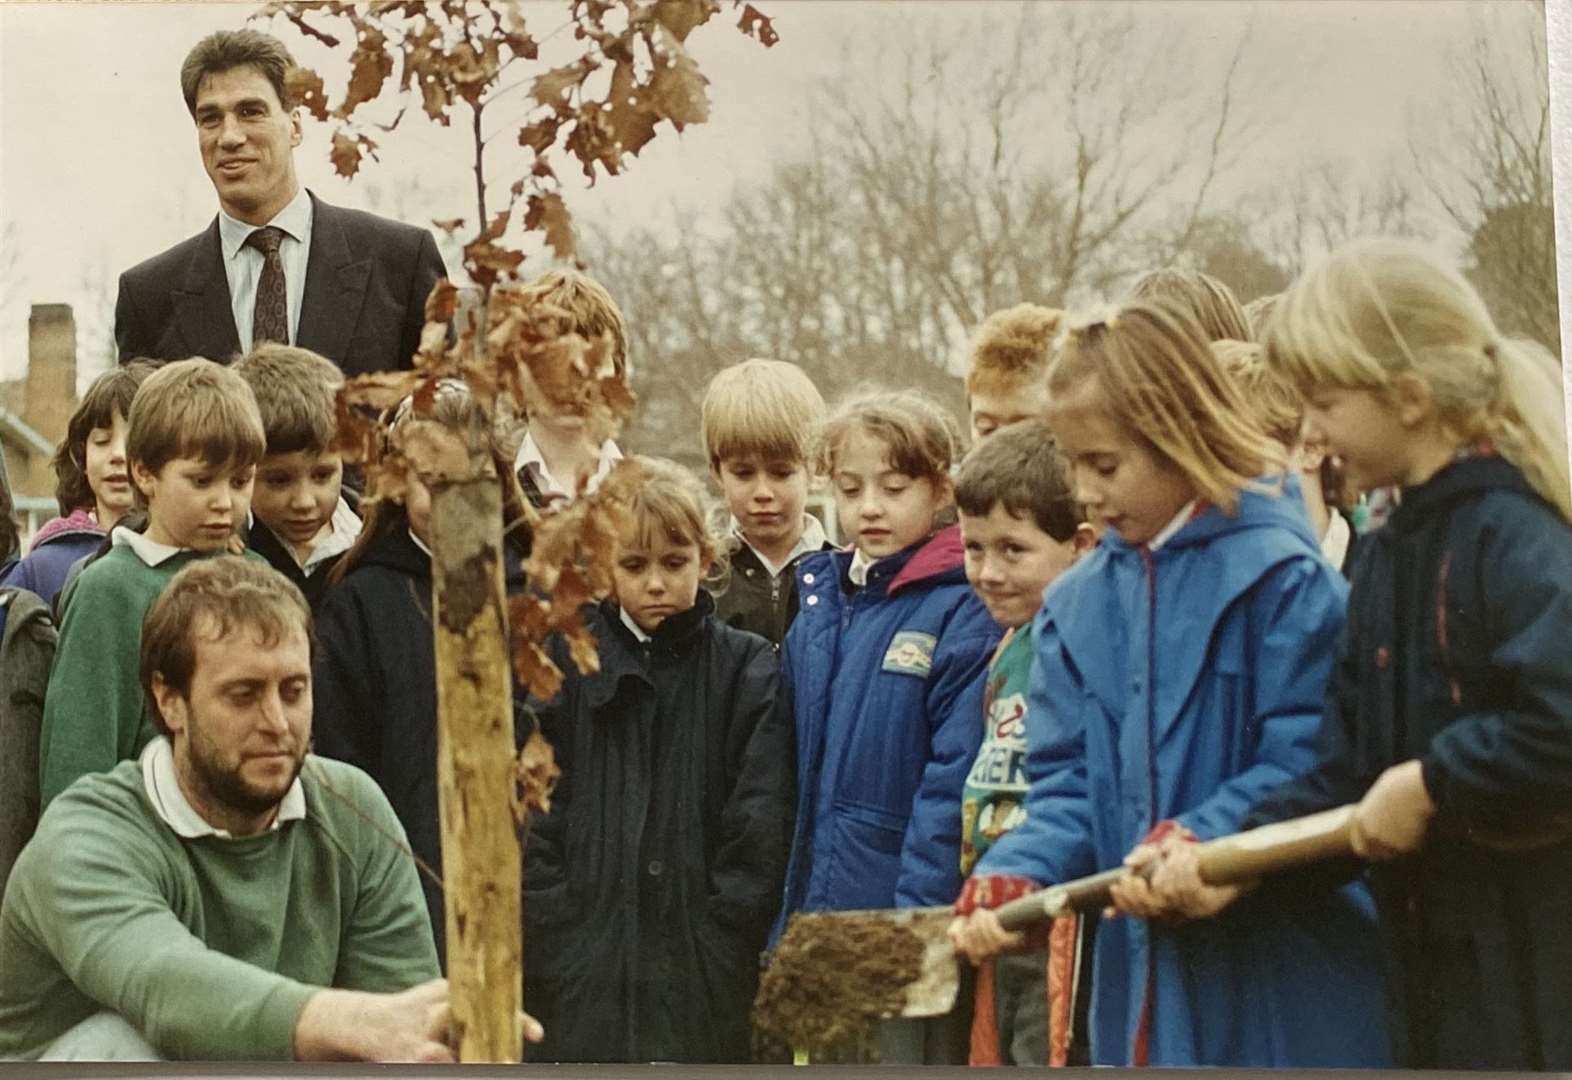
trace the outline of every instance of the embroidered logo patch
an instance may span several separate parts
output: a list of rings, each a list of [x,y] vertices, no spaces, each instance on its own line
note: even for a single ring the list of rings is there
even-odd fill
[[[884,656],[881,667],[883,671],[926,677],[931,669],[936,639],[934,635],[915,631],[899,631],[893,638]]]

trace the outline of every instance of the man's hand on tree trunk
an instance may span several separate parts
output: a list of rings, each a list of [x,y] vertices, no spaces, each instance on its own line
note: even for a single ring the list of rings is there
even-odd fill
[[[446,979],[435,979],[398,993],[383,994],[325,988],[308,1000],[297,1021],[294,1036],[294,1057],[298,1061],[343,1060],[382,1062],[450,1062],[458,1060]],[[520,1014],[526,1041],[539,1042],[544,1035],[541,1025],[527,1014]]]

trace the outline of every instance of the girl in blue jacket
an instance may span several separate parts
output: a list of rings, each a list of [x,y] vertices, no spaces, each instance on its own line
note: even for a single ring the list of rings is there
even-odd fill
[[[1343,624],[1346,586],[1319,550],[1282,451],[1256,424],[1238,386],[1214,358],[1198,321],[1183,309],[1158,299],[1072,324],[1049,369],[1050,421],[1088,514],[1107,525],[1101,545],[1048,588],[1035,624],[1039,652],[1029,691],[1027,820],[993,846],[973,872],[1047,885],[1127,863],[1150,863],[1161,848],[1231,834],[1262,793],[1308,770],[1335,639]],[[1096,936],[1089,1029],[1092,1062],[1126,1066],[1384,1066],[1388,1060],[1373,902],[1359,884],[1311,896],[1240,902],[1224,918],[1185,924],[1151,918],[1162,909],[1143,880],[1116,889],[1114,905],[1128,917],[1105,919]],[[956,930],[959,946],[976,960],[1011,942],[990,911],[978,911]]]
[[[982,700],[987,663],[1001,631],[966,583],[958,528],[945,523],[954,510],[950,468],[958,453],[958,430],[941,407],[917,392],[873,391],[843,403],[825,424],[816,466],[831,478],[840,526],[852,547],[805,556],[796,567],[802,602],[784,647],[784,678],[793,696],[798,768],[798,801],[782,908],[774,936],[793,912],[950,904],[958,894],[962,787],[982,737]]]
[[[1503,338],[1476,292],[1458,272],[1407,242],[1376,240],[1347,245],[1293,286],[1267,328],[1268,359],[1307,393],[1308,416],[1362,487],[1401,485],[1401,504],[1357,552],[1347,633],[1342,642],[1313,772],[1268,796],[1246,824],[1264,823],[1351,802],[1358,803],[1351,830],[1355,854],[1376,862],[1370,873],[1390,949],[1393,1022],[1406,1068],[1572,1071],[1572,604],[1572,508],[1559,371],[1540,347]],[[1347,864],[1282,883],[1301,892],[1345,879],[1358,868]]]

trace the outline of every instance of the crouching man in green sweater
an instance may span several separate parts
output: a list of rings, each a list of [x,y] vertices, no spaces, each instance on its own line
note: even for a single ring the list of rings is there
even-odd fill
[[[312,725],[310,614],[298,589],[261,561],[224,556],[192,563],[177,573],[146,616],[139,671],[159,734],[136,759],[76,781],[49,805],[30,844],[19,855],[0,907],[0,1059],[452,1060],[450,1018],[425,905],[401,826],[376,783],[355,767],[307,754]],[[539,1040],[539,1024],[524,1016],[525,1036]]]

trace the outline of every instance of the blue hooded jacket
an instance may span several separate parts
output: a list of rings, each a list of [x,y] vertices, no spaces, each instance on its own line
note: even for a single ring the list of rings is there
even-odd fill
[[[1261,794],[1309,769],[1336,639],[1345,619],[1346,583],[1319,553],[1292,480],[1281,497],[1243,492],[1236,517],[1211,507],[1197,514],[1154,553],[1109,533],[1097,549],[1049,587],[1035,624],[1039,649],[1028,698],[1027,820],[1000,839],[978,864],[976,875],[1013,875],[1053,884],[1116,866],[1160,821],[1176,821],[1204,840],[1233,833]],[[1102,922],[1096,939],[1090,1025],[1093,1064],[1183,1066],[1387,1066],[1390,1058],[1373,902],[1363,884],[1289,900],[1247,895],[1215,918],[1172,927],[1127,916]]]
[[[961,790],[983,734],[982,703],[987,665],[1001,632],[965,580],[959,530],[954,526],[873,565],[863,588],[849,587],[850,549],[805,555],[795,568],[802,606],[785,639],[784,677],[793,694],[798,766],[797,811],[782,908],[771,942],[794,911],[866,909],[950,904],[960,889]]]

